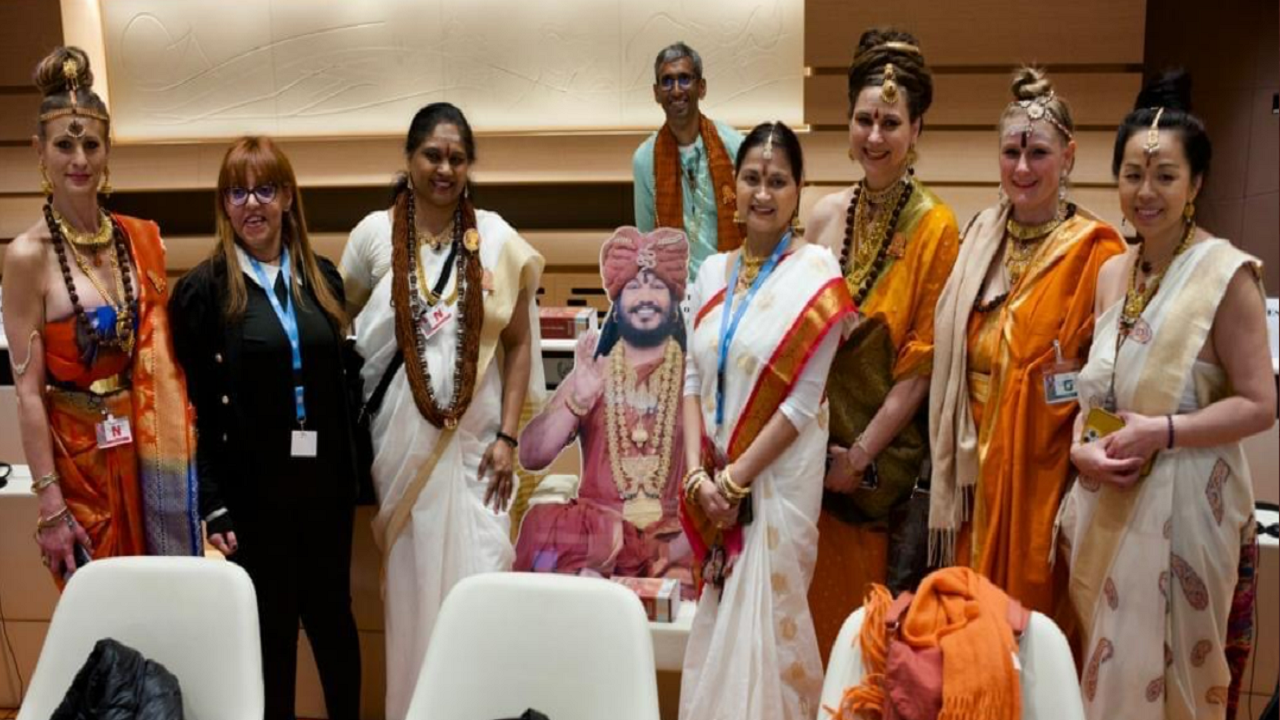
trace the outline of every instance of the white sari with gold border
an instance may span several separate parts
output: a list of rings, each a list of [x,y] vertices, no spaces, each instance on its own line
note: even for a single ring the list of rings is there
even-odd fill
[[[373,475],[380,508],[374,520],[374,535],[385,555],[384,591],[387,693],[386,717],[394,720],[405,717],[439,608],[452,586],[469,575],[510,569],[514,558],[508,512],[497,513],[482,503],[488,480],[477,477],[483,454],[500,429],[502,407],[501,348],[499,335],[509,322],[520,289],[529,289],[533,354],[527,403],[537,404],[546,393],[534,296],[539,283],[544,260],[498,214],[477,210],[481,264],[492,277],[491,290],[485,290],[485,315],[475,390],[471,403],[455,431],[445,431],[424,420],[417,407],[403,367],[396,372],[371,428],[375,453]],[[395,313],[391,303],[392,272],[388,272],[377,284],[357,321],[357,348],[366,361],[362,375],[367,395],[376,386],[396,350]],[[428,340],[424,349],[436,397],[448,398],[452,392],[458,323],[452,321]],[[438,277],[447,253],[423,247],[420,256],[429,279]],[[443,294],[448,297],[456,280],[450,280]]]
[[[1081,687],[1088,718],[1158,719],[1224,718],[1230,676],[1224,649],[1241,548],[1254,523],[1252,483],[1240,443],[1208,448],[1178,448],[1160,451],[1150,474],[1128,490],[1080,477],[1064,501],[1059,520],[1062,544],[1071,562],[1070,598],[1083,627],[1085,667]],[[1208,338],[1216,312],[1231,279],[1242,266],[1257,266],[1259,262],[1219,238],[1195,244],[1174,262],[1130,338],[1116,355],[1117,322],[1123,301],[1109,308],[1099,319],[1089,360],[1078,379],[1083,413],[1104,402],[1114,366],[1117,408],[1152,416],[1194,411],[1230,394],[1222,368],[1196,359]]]

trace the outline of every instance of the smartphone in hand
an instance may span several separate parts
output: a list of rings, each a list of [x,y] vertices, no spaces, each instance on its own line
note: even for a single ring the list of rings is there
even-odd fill
[[[81,543],[76,542],[73,551],[73,555],[77,570],[83,567],[93,559]],[[75,571],[64,569],[63,577],[64,581],[69,580]]]

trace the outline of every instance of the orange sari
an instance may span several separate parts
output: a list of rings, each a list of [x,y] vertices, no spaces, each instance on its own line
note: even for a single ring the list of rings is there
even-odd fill
[[[949,377],[934,379],[931,413],[935,473],[930,517],[931,541],[942,540],[939,558],[972,566],[1029,608],[1053,616],[1065,594],[1066,568],[1050,566],[1055,516],[1070,479],[1069,451],[1077,406],[1076,402],[1047,403],[1043,376],[1056,364],[1055,340],[1065,360],[1084,363],[1093,334],[1093,310],[1097,275],[1104,261],[1124,251],[1124,244],[1114,229],[1083,211],[1063,222],[1044,242],[1019,284],[1013,287],[1004,303],[984,313],[973,308],[1003,236],[1004,213],[996,222],[984,222],[990,210],[979,217],[981,237],[975,240],[989,251],[959,263],[949,283],[979,288],[973,297],[952,294],[950,307],[939,306],[938,316],[965,341],[952,344]],[[938,405],[950,402],[961,416],[953,425],[939,422]],[[943,512],[939,502],[958,490],[958,504]],[[962,424],[974,430],[977,437],[966,441],[963,431],[943,438]],[[957,482],[945,470],[958,467],[962,469]],[[976,474],[962,471],[976,459]],[[945,522],[959,518],[965,522],[952,528]],[[940,450],[953,452],[954,458],[942,457]]]
[[[45,364],[51,384],[46,393],[46,407],[60,486],[74,519],[89,533],[95,558],[143,554],[197,554],[202,547],[195,501],[194,425],[183,375],[174,358],[167,316],[167,287],[163,249],[156,224],[123,216],[114,216],[127,235],[136,273],[133,279],[137,317],[135,349],[131,357],[109,347],[92,354],[83,353],[74,316],[45,325]],[[134,442],[106,449],[97,448],[96,425],[107,415],[129,418]],[[102,387],[103,381],[123,388],[107,393]]]
[[[831,411],[831,443],[849,446],[877,414],[892,386],[899,380],[929,375],[933,367],[934,309],[955,261],[959,245],[957,225],[952,211],[924,186],[916,184],[913,197],[901,213],[887,257],[887,265],[863,301],[860,323],[837,353],[827,385]],[[905,482],[885,482],[876,490],[859,490],[849,497],[824,492],[824,506],[819,519],[819,547],[814,578],[808,596],[824,665],[845,618],[861,604],[870,583],[885,584],[889,540],[883,521],[889,509],[907,500],[927,450],[927,418],[922,416],[912,421],[880,455],[878,465]]]

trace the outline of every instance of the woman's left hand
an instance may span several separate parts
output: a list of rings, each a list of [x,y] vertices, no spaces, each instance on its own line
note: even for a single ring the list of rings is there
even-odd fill
[[[499,439],[492,442],[485,452],[479,467],[479,477],[483,479],[487,473],[491,476],[484,498],[484,505],[492,505],[495,513],[499,513],[506,508],[514,490],[514,449],[505,441]]]
[[[1115,459],[1138,458],[1146,460],[1159,450],[1166,447],[1168,439],[1168,426],[1166,417],[1152,417],[1123,411],[1119,413],[1126,426],[1108,436],[1106,447],[1108,457]]]

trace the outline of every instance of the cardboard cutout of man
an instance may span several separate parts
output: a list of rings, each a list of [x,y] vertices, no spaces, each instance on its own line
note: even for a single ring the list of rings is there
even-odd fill
[[[692,558],[677,517],[683,472],[681,401],[684,378],[685,323],[680,308],[688,277],[688,244],[683,232],[664,228],[645,234],[633,227],[622,227],[603,245],[600,262],[602,278],[612,306],[600,335],[588,334],[578,339],[575,366],[545,408],[520,434],[520,465],[529,470],[545,469],[570,442],[578,441],[583,459],[577,497],[565,504],[531,503],[523,519],[516,547],[515,570],[613,576],[678,578],[687,588],[692,581]]]
[[[654,100],[663,108],[666,123],[638,147],[633,156],[635,223],[644,232],[659,227],[684,229],[690,244],[690,276],[694,278],[703,260],[716,253],[737,249],[742,241],[734,219],[736,204],[734,159],[744,137],[728,125],[710,120],[699,111],[699,104],[708,91],[701,59],[697,52],[681,41],[661,50],[655,61]]]

